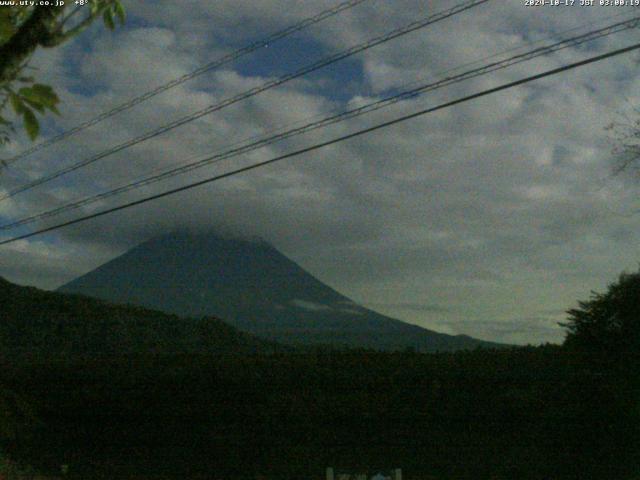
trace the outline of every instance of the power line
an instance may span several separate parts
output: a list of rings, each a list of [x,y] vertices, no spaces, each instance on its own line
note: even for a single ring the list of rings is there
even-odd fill
[[[419,86],[351,110],[345,111],[256,141],[248,144],[206,157],[202,159],[141,179],[102,193],[84,198],[38,214],[22,218],[8,224],[0,225],[0,230],[6,230],[55,216],[135,189],[233,157],[250,152],[268,145],[349,119],[378,110],[407,99],[441,88],[502,69],[568,48],[636,27],[640,24],[640,15],[625,21],[618,22],[608,26],[563,40],[547,46],[541,47],[452,76],[449,76],[437,81]]]
[[[277,86],[363,51],[396,38],[450,17],[461,12],[487,2],[488,0],[471,0],[463,3],[446,10],[427,17],[421,20],[412,22],[407,25],[323,59],[294,72],[283,76],[218,103],[153,130],[82,161],[12,190],[0,197],[1,201],[81,168],[113,154],[202,117],[269,89]]]
[[[636,50],[640,48],[640,42],[633,45],[550,70],[473,94],[410,114],[370,127],[285,154],[260,162],[189,184],[121,205],[26,234],[0,241],[0,245],[3,245],[75,224],[139,205],[229,177],[252,170],[329,146],[430,113],[447,108],[540,79]]]
[[[316,14],[271,35],[232,52],[194,70],[142,94],[98,115],[93,118],[75,126],[33,146],[4,161],[5,166],[10,165],[21,159],[99,123],[119,113],[127,110],[155,96],[207,72],[229,63],[295,33],[363,3],[368,0],[349,0]]]
[[[0,196],[0,201],[10,198],[22,192],[26,191],[84,167],[104,158],[162,134],[214,112],[280,85],[371,48],[453,16],[467,10],[488,2],[489,0],[470,0],[457,5],[451,8],[416,21],[365,42],[356,45],[304,67],[292,73],[282,76],[222,101],[120,144],[98,154],[16,188]]]

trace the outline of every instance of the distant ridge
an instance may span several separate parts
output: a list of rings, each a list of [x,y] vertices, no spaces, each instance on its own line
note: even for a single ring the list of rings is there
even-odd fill
[[[15,285],[0,277],[0,353],[8,358],[25,355],[32,357],[45,356],[79,357],[86,356],[144,354],[226,354],[268,352],[286,349],[241,332],[214,317],[196,319],[184,318],[136,306],[116,305],[85,296],[48,292],[35,288]]]
[[[154,238],[61,287],[60,292],[79,293],[114,302],[139,305],[182,316],[195,317],[213,315],[240,329],[269,340],[298,345],[318,344],[391,350],[408,349],[429,352],[501,346],[462,335],[454,336],[438,333],[385,316],[363,307],[321,282],[285,256],[264,240],[231,238],[213,234],[174,233]]]

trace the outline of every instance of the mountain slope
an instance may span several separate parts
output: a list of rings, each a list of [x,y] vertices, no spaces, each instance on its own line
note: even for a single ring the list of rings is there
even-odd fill
[[[62,292],[80,293],[119,303],[135,304],[179,315],[195,317],[211,315],[224,319],[232,325],[266,339],[295,344],[325,344],[383,349],[415,348],[421,351],[452,350],[494,345],[464,336],[451,336],[431,331],[390,318],[360,306],[318,280],[265,241],[227,238],[211,234],[201,235],[179,232],[152,239],[60,288]]]
[[[273,351],[275,346],[243,333],[213,317],[198,319],[182,318],[157,311],[134,306],[113,305],[88,297],[43,291],[32,287],[23,287],[8,282],[0,277],[0,350],[7,356],[23,354],[34,355],[98,355],[152,353],[248,353],[260,351]]]

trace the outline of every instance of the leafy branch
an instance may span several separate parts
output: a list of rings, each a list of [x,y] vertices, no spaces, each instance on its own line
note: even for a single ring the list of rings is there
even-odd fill
[[[3,112],[10,106],[15,116],[20,118],[29,137],[32,141],[36,139],[40,130],[37,114],[43,115],[52,112],[59,115],[58,107],[59,99],[52,87],[37,82],[31,77],[21,76],[24,68],[37,48],[51,48],[59,46],[86,30],[97,18],[102,17],[104,24],[111,30],[115,29],[116,19],[121,25],[126,21],[125,10],[120,0],[94,0],[85,8],[76,8],[70,13],[64,14],[68,7],[34,6],[18,6],[10,8],[0,8],[0,145],[7,143],[15,132],[15,127]],[[73,24],[74,16],[81,11],[87,11],[84,17]]]

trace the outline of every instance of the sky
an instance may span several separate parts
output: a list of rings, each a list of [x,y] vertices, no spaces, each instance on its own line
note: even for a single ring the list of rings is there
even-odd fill
[[[344,142],[156,201],[42,235],[0,246],[0,276],[18,283],[52,290],[153,236],[183,228],[262,237],[325,283],[363,305],[390,316],[437,331],[517,344],[561,343],[566,310],[615,281],[620,272],[637,271],[640,240],[640,182],[630,174],[613,175],[617,132],[606,129],[613,122],[636,122],[640,103],[639,53],[620,56],[435,112]],[[0,202],[0,222],[7,223],[190,161],[267,133],[292,127],[379,99],[419,82],[427,83],[487,57],[502,58],[640,14],[640,7],[568,6],[526,6],[524,0],[494,0],[255,96],[104,159],[71,174]],[[47,117],[43,124],[43,139],[72,127],[118,104],[183,75],[226,54],[339,3],[335,0],[166,0],[126,2],[127,24],[111,32],[99,23],[63,48],[37,51],[29,67],[40,82],[53,85],[61,99],[61,117]],[[174,88],[74,136],[20,160],[0,173],[0,194],[136,136],[410,22],[461,3],[444,0],[371,0]],[[386,109],[229,159],[40,223],[0,233],[0,240],[240,167],[530,75],[640,41],[637,28],[406,100]],[[21,131],[0,155],[9,158],[31,145]]]

